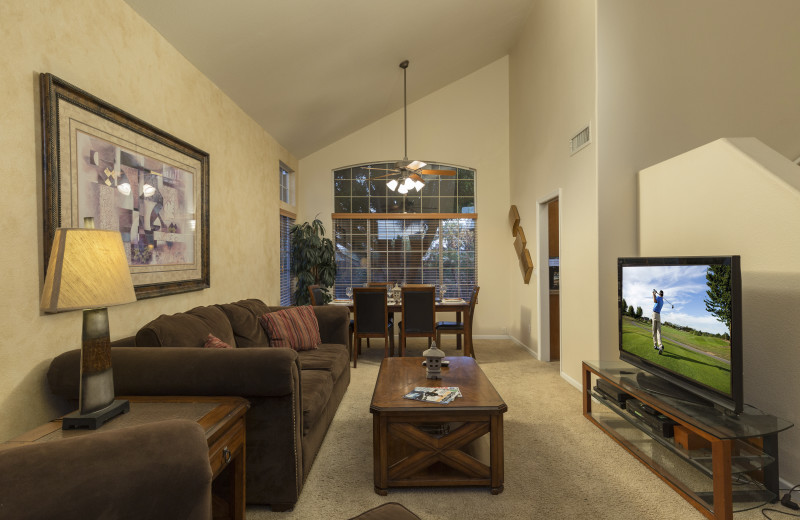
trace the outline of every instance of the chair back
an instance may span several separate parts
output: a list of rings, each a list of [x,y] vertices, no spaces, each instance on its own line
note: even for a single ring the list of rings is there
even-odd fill
[[[404,333],[421,334],[435,334],[435,286],[408,286],[402,287],[402,325]]]
[[[471,326],[474,316],[474,311],[477,300],[480,287],[478,286],[474,286],[472,292],[469,304],[469,311],[467,314],[468,324]]]
[[[316,306],[325,305],[325,299],[324,290],[321,286],[317,285],[309,285],[308,289],[310,297],[311,305]]]
[[[387,295],[386,286],[380,287],[353,288],[354,323],[354,332],[357,334],[388,334],[388,318]]]

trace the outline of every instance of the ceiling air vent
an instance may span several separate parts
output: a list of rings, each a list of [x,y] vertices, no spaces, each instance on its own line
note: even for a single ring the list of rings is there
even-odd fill
[[[570,140],[570,155],[573,155],[585,147],[591,142],[590,130],[590,125],[588,125],[580,131],[574,136]]]

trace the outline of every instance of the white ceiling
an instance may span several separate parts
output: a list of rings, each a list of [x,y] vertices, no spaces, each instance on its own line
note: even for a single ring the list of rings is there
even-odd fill
[[[403,107],[403,75],[399,63],[408,58],[408,103],[414,101],[507,55],[536,0],[125,0],[132,7],[295,157],[304,157]]]

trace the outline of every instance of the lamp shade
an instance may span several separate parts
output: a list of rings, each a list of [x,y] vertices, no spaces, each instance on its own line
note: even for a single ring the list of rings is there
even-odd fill
[[[72,310],[98,308],[134,302],[136,298],[120,233],[115,231],[77,228],[58,228],[55,233],[40,305],[41,310],[52,313]]]

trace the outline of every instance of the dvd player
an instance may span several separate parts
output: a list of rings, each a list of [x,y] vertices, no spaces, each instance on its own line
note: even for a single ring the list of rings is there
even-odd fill
[[[655,434],[665,438],[669,438],[673,437],[674,431],[674,427],[677,423],[671,419],[649,406],[636,399],[630,399],[626,400],[626,408],[629,413],[647,425]]]

